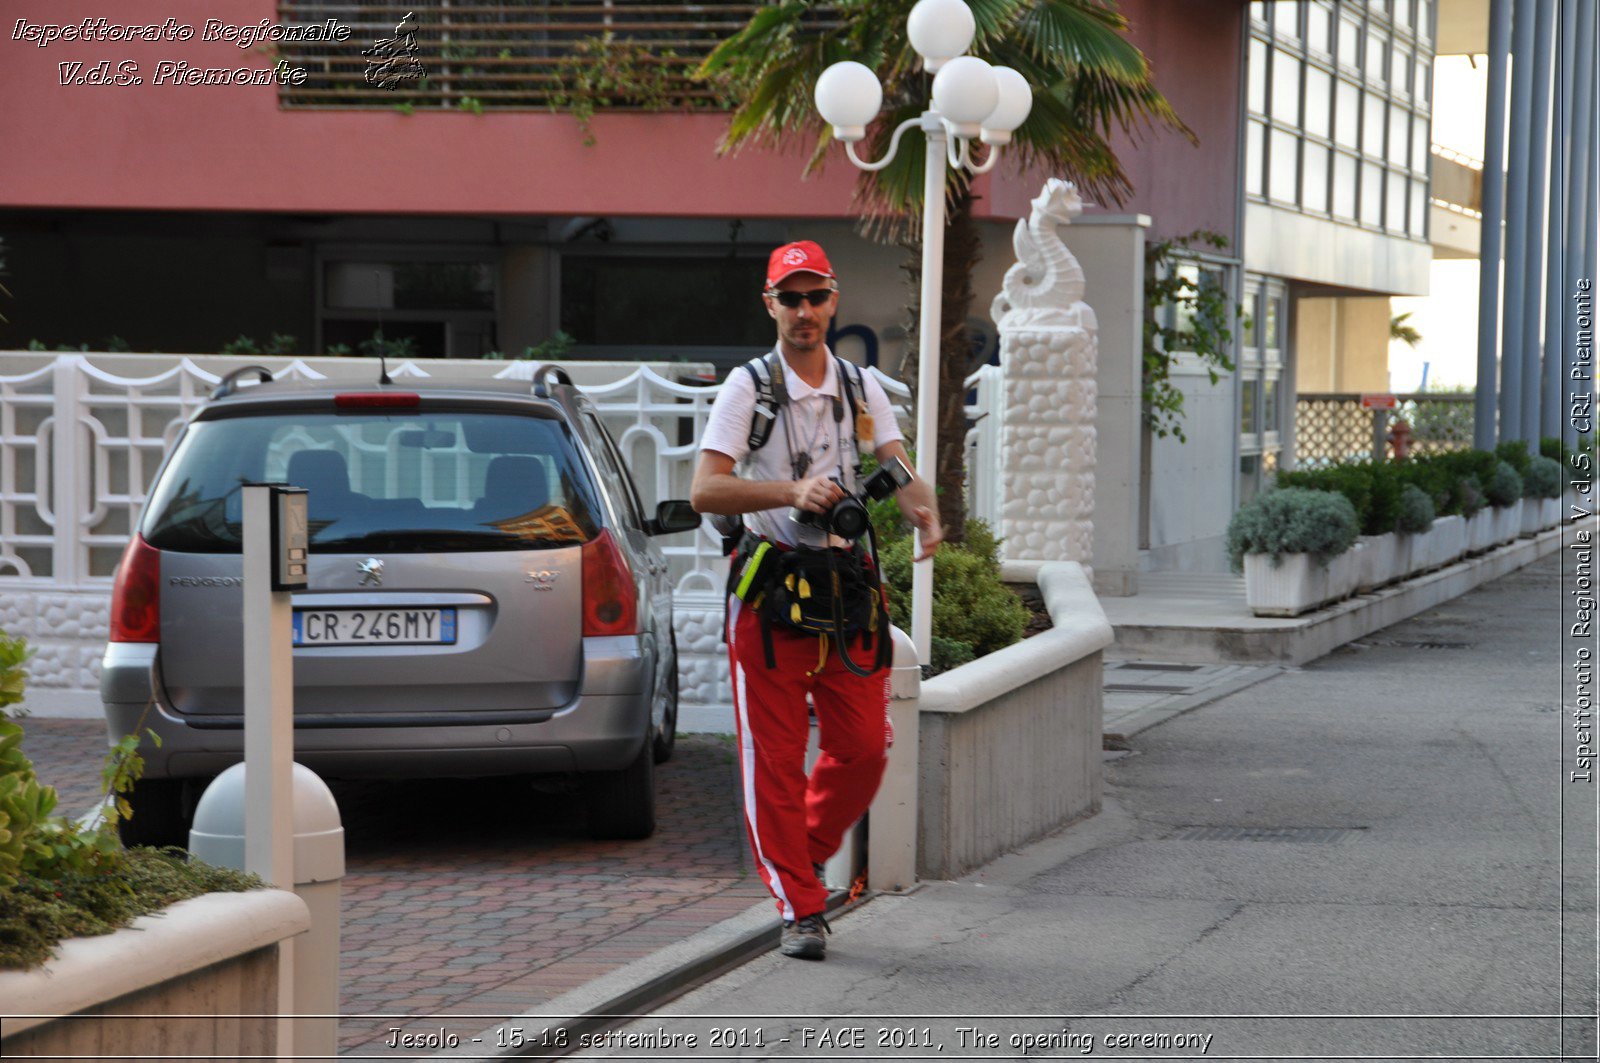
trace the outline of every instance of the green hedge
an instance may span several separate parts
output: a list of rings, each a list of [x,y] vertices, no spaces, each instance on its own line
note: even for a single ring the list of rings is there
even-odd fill
[[[1258,496],[1235,512],[1227,530],[1227,548],[1233,571],[1241,571],[1245,553],[1270,554],[1275,564],[1286,554],[1308,553],[1320,564],[1350,549],[1359,534],[1360,528],[1355,506],[1341,493],[1282,486]]]

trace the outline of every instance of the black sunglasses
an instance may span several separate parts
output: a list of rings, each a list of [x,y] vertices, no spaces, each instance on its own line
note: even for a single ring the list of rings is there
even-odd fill
[[[766,293],[773,297],[783,306],[787,308],[799,308],[803,299],[815,308],[823,305],[836,290],[832,288],[820,288],[807,291],[788,291],[770,290]]]

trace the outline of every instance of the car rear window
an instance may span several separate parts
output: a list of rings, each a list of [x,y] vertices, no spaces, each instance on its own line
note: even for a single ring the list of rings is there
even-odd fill
[[[141,531],[157,549],[206,553],[238,553],[241,539],[241,485],[248,482],[284,482],[307,488],[312,548],[327,551],[447,552],[558,547],[585,542],[595,537],[600,508],[566,422],[553,418],[478,411],[392,414],[378,411],[357,414],[305,412],[227,417],[190,424],[148,502]]]

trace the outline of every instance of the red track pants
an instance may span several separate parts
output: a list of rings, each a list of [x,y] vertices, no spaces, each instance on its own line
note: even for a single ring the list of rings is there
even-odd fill
[[[818,882],[811,865],[828,860],[838,849],[845,831],[865,813],[880,783],[892,734],[888,714],[891,670],[885,668],[863,678],[847,670],[834,645],[823,668],[810,678],[806,673],[818,668],[820,638],[779,627],[770,630],[776,668],[767,668],[757,612],[733,600],[729,605],[738,612],[730,627],[730,660],[747,832],[759,874],[776,899],[783,920],[792,920],[823,911],[828,893]],[[809,734],[808,692],[815,705],[821,753],[808,779],[803,768]],[[851,649],[851,660],[865,669],[874,659],[856,639]]]

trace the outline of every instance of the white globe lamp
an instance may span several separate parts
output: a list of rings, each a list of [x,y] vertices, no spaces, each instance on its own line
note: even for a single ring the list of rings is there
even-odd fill
[[[850,143],[864,139],[866,126],[877,114],[882,104],[882,88],[874,72],[863,64],[853,61],[842,61],[830,65],[818,79],[814,89],[814,101],[821,116],[833,126],[835,138]]]
[[[919,0],[910,13],[907,22],[908,37],[913,47],[923,59],[925,68],[929,73],[938,72],[947,61],[964,53],[971,45],[976,29],[974,16],[964,0]]]
[[[970,56],[958,56],[945,63],[934,78],[932,93],[932,107],[950,123],[955,135],[971,138],[979,135],[981,124],[995,109],[999,101],[999,90],[992,68],[984,60]]]
[[[998,92],[998,100],[996,106],[982,122],[981,138],[984,143],[994,146],[1009,144],[1013,133],[1026,119],[1031,111],[1032,99],[1032,90],[1025,77],[1013,69],[1006,67],[993,67],[992,72]]]

